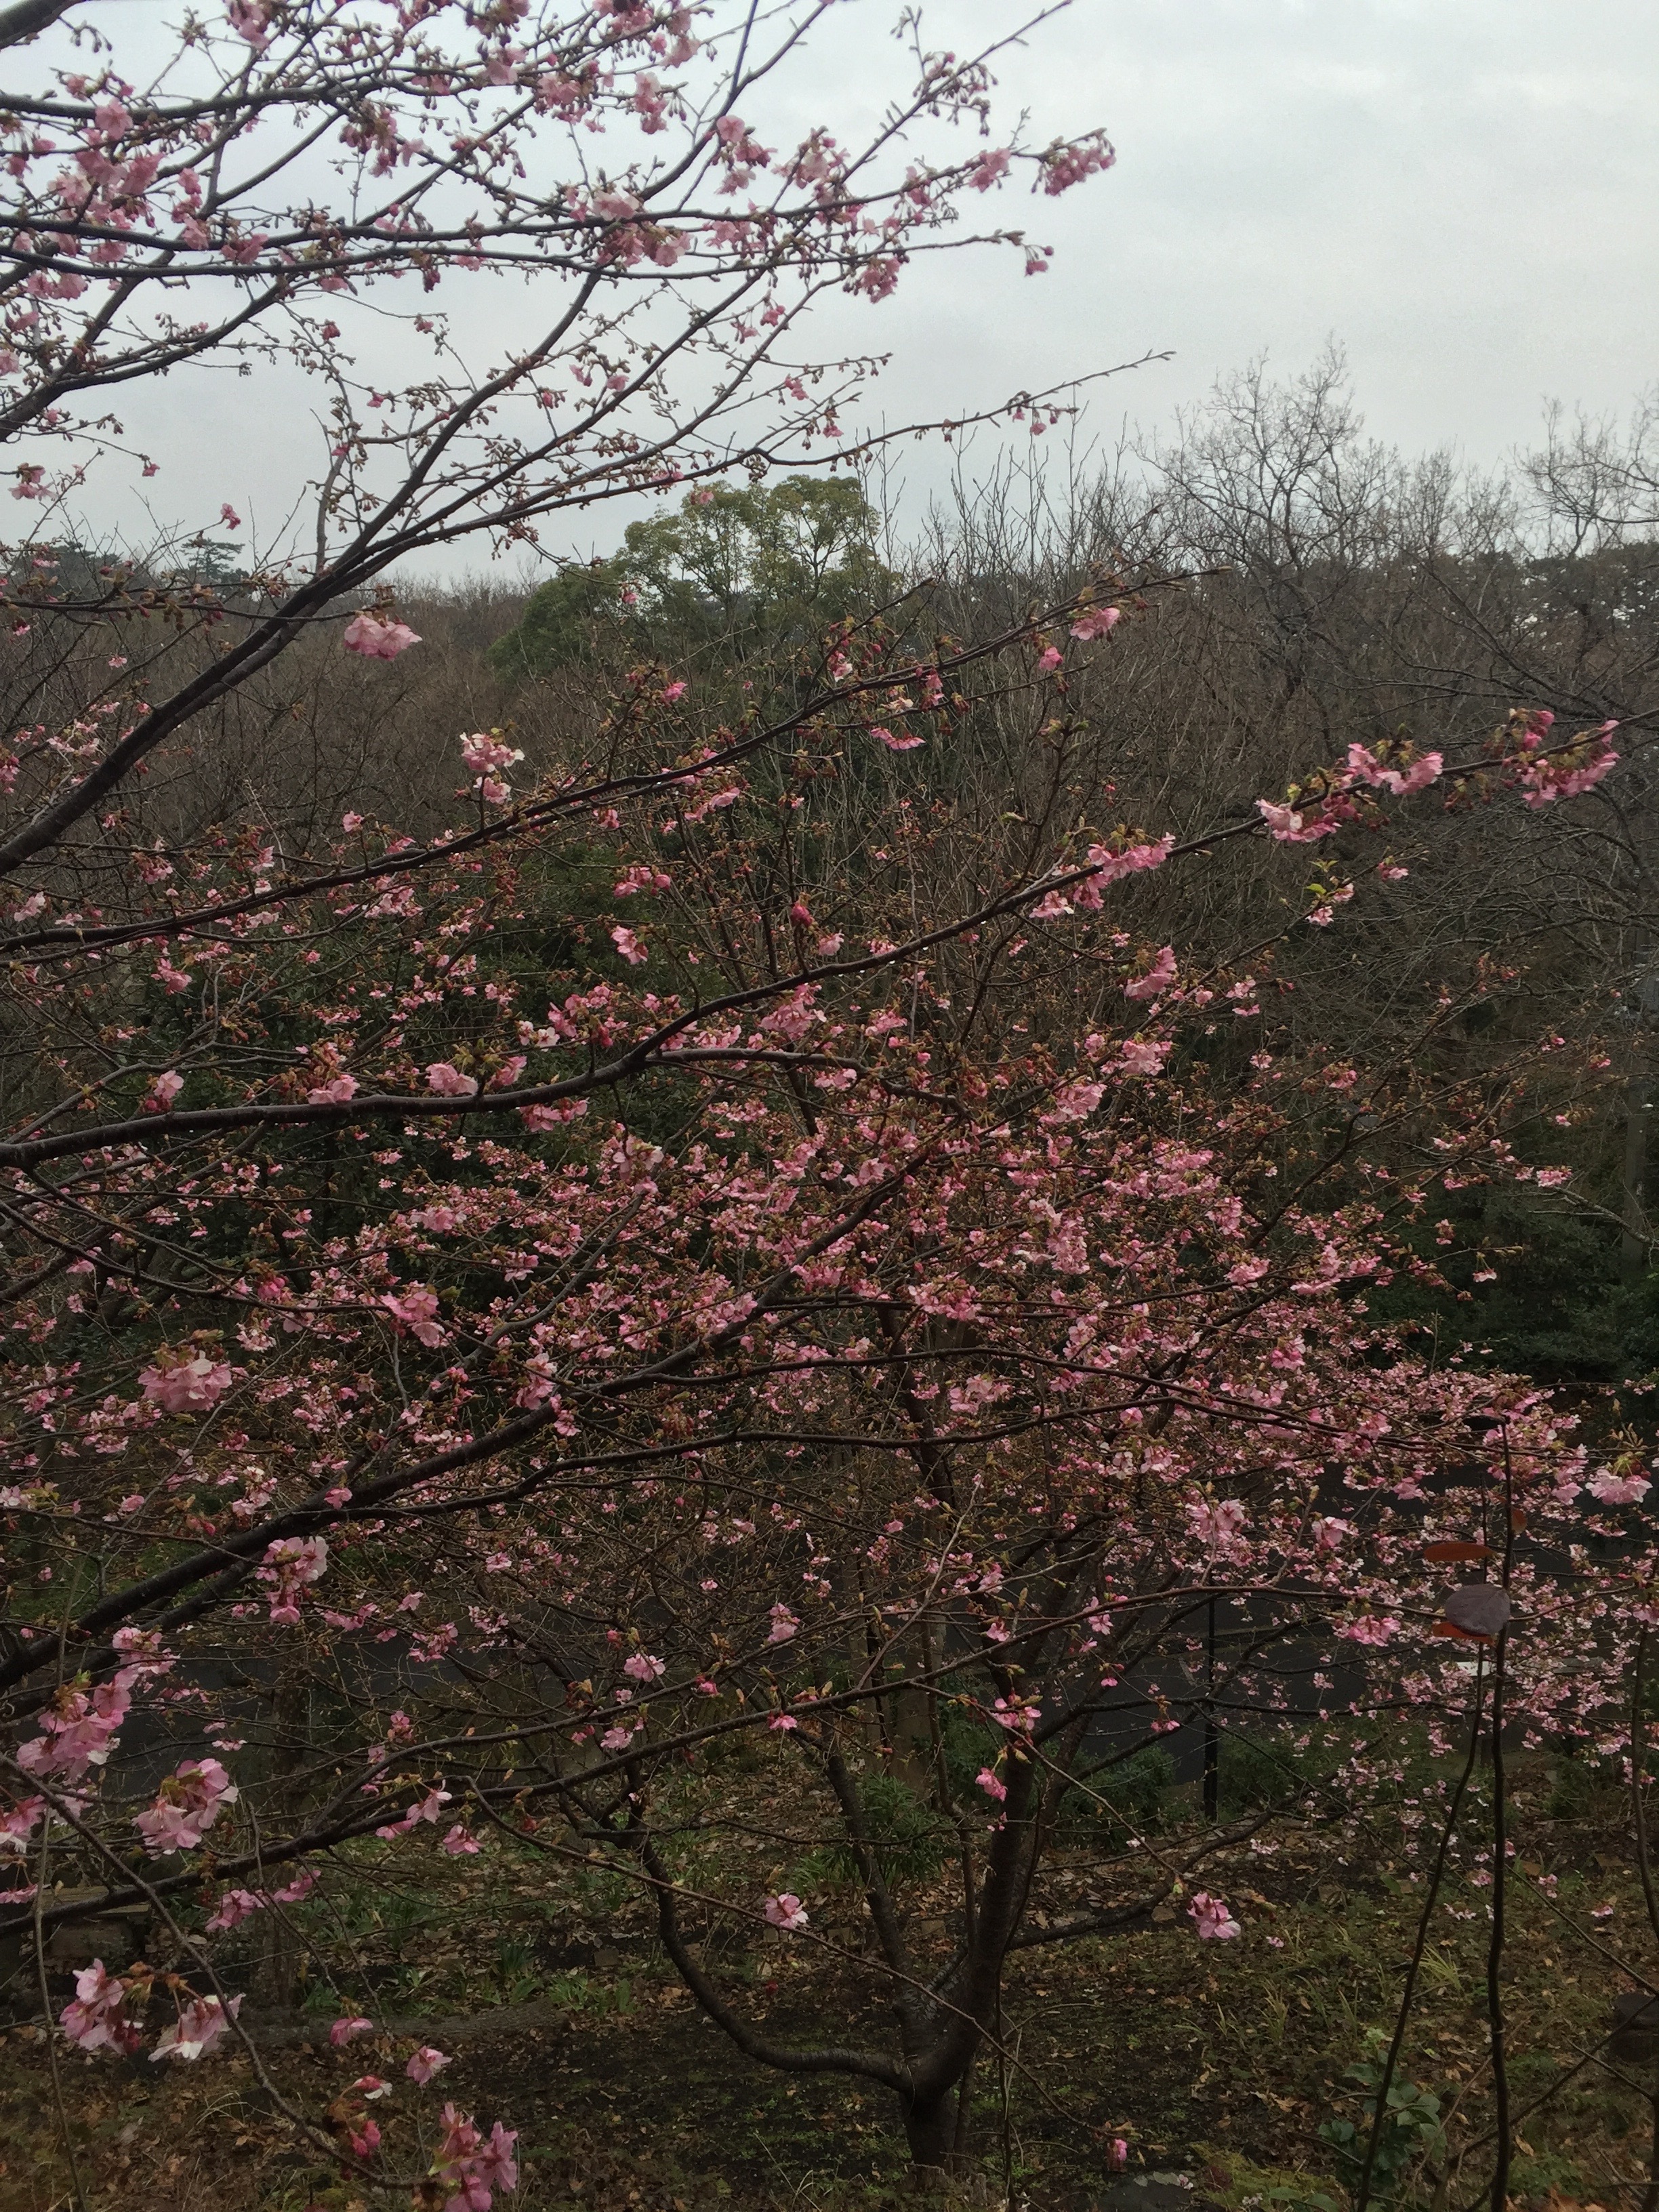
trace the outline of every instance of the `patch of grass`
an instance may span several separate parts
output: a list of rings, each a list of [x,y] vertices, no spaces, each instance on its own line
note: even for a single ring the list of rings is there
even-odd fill
[[[859,1777],[866,1824],[874,1857],[888,1886],[909,1887],[927,1883],[936,1876],[956,1842],[955,1831],[896,1775],[878,1769]],[[803,1889],[860,1885],[863,1878],[852,1850],[835,1844],[806,1854],[799,1862],[797,1880]]]
[[[912,2199],[896,2102],[882,2089],[835,2076],[785,2077],[748,2063],[699,2014],[650,1941],[649,1901],[607,1870],[562,1865],[502,1839],[477,1861],[416,1861],[392,1883],[384,1856],[368,1847],[296,1915],[314,1945],[312,2047],[272,2046],[267,2063],[281,2094],[317,2115],[368,2070],[398,2085],[375,2112],[399,2170],[420,2171],[444,2100],[520,2130],[525,2179],[514,2212],[884,2212]],[[1015,1955],[1003,2001],[1007,2064],[986,2053],[975,2076],[973,2150],[994,2198],[1006,2166],[1028,2212],[1082,2212],[1108,2180],[1107,2145],[1125,2137],[1132,2170],[1179,2168],[1234,2212],[1342,2212],[1375,2078],[1354,2079],[1389,2027],[1421,1899],[1407,1827],[1384,1819],[1368,1830],[1276,1818],[1249,1844],[1218,1850],[1202,1875],[1243,1923],[1237,1942],[1199,1946],[1178,1910],[1151,1929]],[[1601,1940],[1638,1964],[1649,1956],[1638,1890],[1623,1864],[1622,1813],[1597,1793],[1571,1821],[1551,1813],[1556,1784],[1542,1762],[1518,1788],[1507,1995],[1519,2129],[1514,2193],[1595,2201],[1613,2212],[1645,2174],[1646,2101],[1594,2064],[1569,2071],[1603,2033],[1616,1975],[1565,1926],[1611,1904]],[[347,2209],[353,2194],[327,2159],[295,2143],[234,2054],[185,2070],[67,2054],[65,2081],[90,2212]],[[1472,2202],[1490,2171],[1491,2088],[1483,2002],[1487,1895],[1470,1855],[1436,1913],[1393,2111],[1415,2143],[1387,2178],[1399,2212]],[[757,2028],[779,2039],[891,2042],[890,1993],[856,1947],[857,1894],[811,1892],[814,1930],[833,1930],[845,1956],[714,1915],[700,1940],[709,1970]],[[42,2040],[14,2028],[0,2049],[0,2212],[44,2212],[67,2188]],[[884,1835],[926,1972],[949,1954],[951,1865],[915,1797],[878,1771]],[[716,1889],[738,1869],[751,1887],[779,1886],[792,1859],[756,1851],[757,1833],[809,1832],[804,1811],[778,1796],[775,1766],[734,1782],[731,1830],[696,1839]],[[1068,1832],[1032,1899],[1032,1911],[1062,1917],[1115,1881],[1133,1890],[1146,1854],[1111,1855],[1105,1817]],[[1138,1829],[1188,1814],[1163,1759],[1115,1771]],[[428,2024],[331,2051],[323,2021],[345,2010]],[[407,2084],[401,2070],[415,2040],[439,2042],[454,2061],[428,2091]],[[615,1969],[570,1964],[572,1942],[597,1948]],[[490,2016],[530,1996],[544,2008],[529,2021]],[[1485,1816],[1477,1784],[1470,1834]],[[1555,1876],[1555,1911],[1538,1883]]]

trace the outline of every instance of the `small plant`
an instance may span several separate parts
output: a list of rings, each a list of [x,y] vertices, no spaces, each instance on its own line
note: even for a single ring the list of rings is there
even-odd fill
[[[555,1975],[544,1984],[544,1996],[553,2005],[562,2010],[597,2017],[630,2014],[635,2008],[634,1982],[626,1975],[611,1983],[597,1980],[583,1969],[571,1969]]]
[[[1293,1802],[1316,1794],[1340,1761],[1340,1753],[1334,1741],[1328,1740],[1318,1748],[1296,1752],[1287,1736],[1229,1729],[1222,1735],[1219,1747],[1219,1809],[1223,1820],[1231,1820],[1249,1812]]]
[[[1595,1791],[1595,1776],[1587,1765],[1582,1760],[1563,1759],[1551,1770],[1549,1791],[1543,1808],[1546,1816],[1553,1820],[1569,1820],[1583,1819],[1589,1813]]]
[[[898,1778],[878,1770],[860,1778],[866,1832],[885,1881],[893,1886],[928,1881],[936,1875],[953,1839],[952,1831],[940,1815]],[[856,1856],[849,1844],[822,1846],[802,1861],[798,1878],[803,1887],[830,1887],[855,1883],[862,1880]]]
[[[1370,2194],[1381,2202],[1400,2201],[1415,2172],[1438,2160],[1445,2146],[1439,2099],[1431,2092],[1396,2075],[1388,2090],[1370,2174]],[[1366,2056],[1346,2070],[1344,2077],[1360,2093],[1364,2117],[1358,2124],[1338,2116],[1324,2121],[1316,2133],[1336,2152],[1340,2177],[1350,2189],[1357,2187],[1364,2172],[1384,2070],[1385,2038],[1375,2029],[1368,2033]]]
[[[495,1978],[507,2002],[520,2003],[534,1996],[542,1985],[542,1977],[538,1968],[535,1946],[525,1941],[504,1938],[496,1943],[495,1959]]]
[[[1062,1802],[1060,1819],[1067,1832],[1079,1840],[1086,1838],[1108,1850],[1122,1850],[1131,1838],[1158,1832],[1170,1825],[1176,1774],[1174,1760],[1162,1748],[1150,1746],[1089,1777],[1087,1790],[1072,1790]]]
[[[1243,2200],[1247,2212],[1255,2206],[1271,2208],[1271,2212],[1339,2212],[1335,2200],[1327,2193],[1294,2182],[1272,2185],[1265,2187],[1256,2195]]]

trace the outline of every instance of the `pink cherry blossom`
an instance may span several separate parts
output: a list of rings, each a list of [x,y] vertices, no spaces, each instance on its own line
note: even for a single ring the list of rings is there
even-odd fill
[[[446,1333],[436,1319],[441,1305],[437,1294],[424,1285],[415,1285],[402,1293],[383,1293],[379,1303],[392,1314],[401,1327],[429,1348],[443,1343]]]
[[[58,1691],[40,1716],[42,1733],[18,1746],[15,1760],[23,1770],[42,1778],[56,1775],[73,1783],[85,1775],[88,1767],[104,1765],[118,1740],[117,1733],[130,1708],[131,1689],[139,1670],[123,1668],[112,1680],[88,1690],[76,1684]]]
[[[0,1815],[0,1860],[25,1855],[28,1840],[40,1821],[46,1808],[44,1799],[37,1796],[8,1806]]]
[[[464,763],[476,774],[483,775],[495,772],[524,758],[522,750],[511,748],[493,733],[476,732],[462,737],[459,742]]]
[[[271,1893],[271,1901],[279,1904],[298,1902],[308,1896],[318,1886],[319,1877],[313,1869],[303,1868],[290,1881]]]
[[[1443,769],[1443,757],[1437,751],[1425,752],[1402,770],[1384,767],[1369,748],[1358,744],[1350,744],[1347,756],[1348,772],[1360,781],[1386,789],[1396,796],[1412,795],[1439,780]]]
[[[1239,1500],[1231,1499],[1214,1504],[1205,1502],[1188,1504],[1185,1513],[1193,1534],[1212,1554],[1224,1559],[1235,1555],[1248,1518],[1245,1507]]]
[[[799,1898],[793,1893],[784,1893],[766,1898],[763,1906],[763,1916],[769,1924],[781,1930],[793,1931],[805,1927],[810,1918]]]
[[[1058,920],[1071,915],[1076,909],[1073,901],[1056,888],[1052,890],[1030,910],[1032,920]]]
[[[263,0],[228,0],[227,17],[233,30],[256,50],[262,50],[269,42],[269,19]]]
[[[139,2047],[140,2033],[123,2011],[129,1984],[108,1975],[100,1960],[96,1960],[76,1977],[76,1997],[62,2011],[59,2022],[67,2039],[78,2048],[88,2052],[107,2047],[131,2056]]]
[[[869,735],[887,749],[896,753],[900,753],[920,747],[925,741],[921,736],[908,732],[894,732],[890,727],[876,725],[870,727]]]
[[[1577,796],[1595,787],[1618,763],[1620,757],[1607,743],[1611,733],[1620,726],[1612,719],[1574,742],[1571,747],[1552,759],[1534,759],[1526,766],[1520,779],[1524,803],[1534,810],[1560,799]],[[1540,728],[1534,743],[1540,742],[1547,731]]]
[[[332,2023],[329,2031],[329,2039],[331,2047],[337,2049],[363,2035],[374,2032],[374,2022],[366,2016],[342,2016]]]
[[[787,1605],[778,1601],[770,1609],[770,1625],[767,1640],[769,1646],[789,1641],[798,1632],[800,1621]]]
[[[617,925],[611,929],[610,935],[619,954],[631,965],[642,965],[648,957],[647,950],[640,942],[634,931],[622,925]]]
[[[442,2118],[446,2132],[437,2148],[431,2171],[439,2182],[455,2192],[444,2202],[443,2212],[489,2212],[493,2191],[510,2192],[517,2186],[518,2172],[514,2154],[517,2135],[495,2123],[488,2139],[483,2138],[469,2116],[460,2115],[453,2105],[445,2105]]]
[[[429,1064],[425,1071],[428,1090],[440,1096],[469,1097],[477,1094],[479,1086],[475,1078],[460,1073],[450,1062],[441,1061]]]
[[[162,2033],[150,2055],[153,2062],[173,2056],[190,2062],[205,2054],[228,2030],[230,2021],[239,2014],[243,2000],[240,1995],[232,1997],[226,2006],[216,1995],[198,1998],[182,2008],[177,2020]]]
[[[411,1805],[399,1821],[378,1827],[375,1832],[378,1838],[388,1840],[410,1832],[422,1823],[437,1823],[442,1808],[451,1802],[452,1793],[441,1787],[429,1790]]]
[[[301,1619],[299,1601],[301,1590],[320,1580],[328,1565],[328,1544],[323,1537],[275,1539],[269,1546],[256,1577],[269,1590],[270,1621],[283,1626],[297,1626]]]
[[[1366,1614],[1357,1617],[1340,1626],[1336,1633],[1345,1639],[1379,1648],[1384,1647],[1392,1642],[1400,1631],[1401,1622],[1396,1615]]]
[[[1000,1696],[994,1702],[987,1716],[994,1723],[1015,1735],[1030,1735],[1041,1717],[1041,1708],[1035,1705],[1014,1703]]]
[[[155,1076],[143,1103],[142,1110],[155,1113],[166,1113],[171,1110],[174,1101],[184,1086],[184,1077],[175,1070],[170,1070]]]
[[[1304,812],[1288,805],[1274,804],[1258,799],[1256,807],[1274,841],[1284,842],[1310,842],[1333,832],[1338,825],[1334,818],[1319,811]]]
[[[990,1767],[983,1767],[975,1777],[976,1786],[988,1796],[1000,1802],[1006,1799],[1007,1792],[1006,1786]]]
[[[1093,913],[1101,910],[1104,889],[1129,874],[1158,868],[1164,864],[1174,847],[1173,836],[1167,836],[1154,842],[1142,843],[1117,851],[1098,845],[1090,847],[1085,857],[1093,872],[1072,887],[1077,907]]]
[[[1166,945],[1161,950],[1152,968],[1144,975],[1131,980],[1125,987],[1125,996],[1133,1000],[1149,1000],[1159,997],[1174,980],[1176,973],[1176,962],[1173,945]]]
[[[1193,1920],[1196,1933],[1201,1940],[1230,1940],[1242,1934],[1241,1925],[1232,1917],[1225,1901],[1200,1890],[1194,1893],[1188,1907],[1188,1915]]]
[[[1085,641],[1108,635],[1121,619],[1121,610],[1114,605],[1085,611],[1071,627],[1071,634],[1073,638]]]
[[[234,1887],[223,1893],[213,1915],[204,1923],[207,1931],[212,1933],[232,1929],[267,1906],[270,1899],[264,1893]]]
[[[425,2045],[417,2050],[409,2059],[404,2069],[408,2078],[422,2087],[430,2081],[441,2069],[453,2063],[451,2057],[443,2053],[434,2046]]]
[[[665,1662],[660,1659],[645,1652],[635,1652],[623,1662],[623,1673],[631,1679],[647,1686],[662,1677],[666,1671]]]
[[[211,1758],[185,1761],[163,1782],[155,1803],[134,1819],[150,1853],[159,1856],[195,1848],[216,1822],[222,1807],[237,1800],[239,1793],[221,1762]]]
[[[1137,1039],[1125,1040],[1121,1047],[1121,1063],[1122,1073],[1136,1077],[1152,1077],[1162,1074],[1164,1062],[1172,1048],[1169,1041]]]
[[[233,1369],[204,1353],[188,1354],[163,1350],[155,1364],[141,1371],[139,1378],[144,1398],[170,1414],[208,1411],[233,1383]]]
[[[422,641],[407,625],[365,611],[360,613],[345,626],[342,641],[346,651],[365,657],[391,660]]]
[[[613,885],[613,896],[617,898],[665,890],[672,886],[672,876],[659,868],[647,864],[635,864],[629,867]]]
[[[478,1842],[462,1824],[457,1823],[446,1833],[441,1847],[447,1855],[453,1856],[476,1855],[481,1850]]]
[[[1605,1504],[1638,1504],[1652,1486],[1649,1480],[1636,1473],[1621,1477],[1603,1469],[1591,1476],[1586,1486],[1593,1496]]]

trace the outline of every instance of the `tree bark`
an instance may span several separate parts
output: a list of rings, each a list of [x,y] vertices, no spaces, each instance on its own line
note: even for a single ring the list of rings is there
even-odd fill
[[[956,2147],[957,2094],[948,2089],[925,2101],[906,2101],[902,2107],[903,2124],[915,2173],[921,2186],[941,2186],[949,2175]]]

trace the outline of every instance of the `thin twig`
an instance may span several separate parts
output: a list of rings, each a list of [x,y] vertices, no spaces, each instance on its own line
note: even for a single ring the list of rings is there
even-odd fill
[[[1462,1804],[1478,1754],[1484,1697],[1484,1653],[1477,1655],[1468,1757],[1454,1790],[1441,1836],[1407,1970],[1394,2031],[1376,2094],[1371,2128],[1354,2203],[1354,2212],[1366,2212],[1388,2100],[1403,2041],[1429,1933]]]

